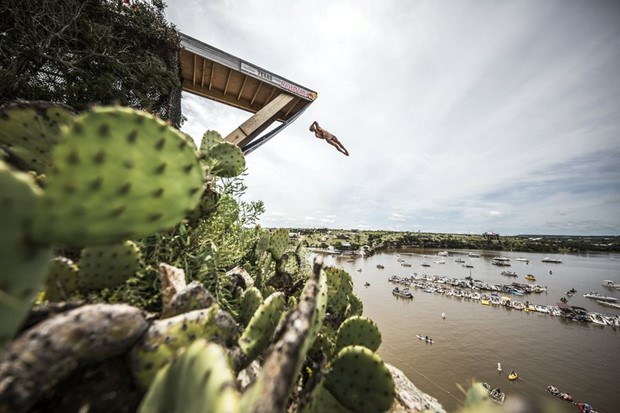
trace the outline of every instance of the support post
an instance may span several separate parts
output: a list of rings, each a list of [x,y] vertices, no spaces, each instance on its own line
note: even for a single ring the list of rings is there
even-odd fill
[[[237,145],[242,148],[248,144],[277,119],[277,113],[293,101],[295,97],[286,93],[282,93],[274,99],[236,129],[226,136],[225,140]]]

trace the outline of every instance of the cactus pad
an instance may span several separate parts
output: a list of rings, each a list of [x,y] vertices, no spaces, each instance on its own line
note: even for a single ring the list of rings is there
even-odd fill
[[[135,243],[131,241],[125,241],[124,243],[116,245],[87,247],[82,250],[79,263],[80,273],[79,284],[81,289],[88,290],[97,290],[105,288],[113,288],[122,284],[127,279],[136,273],[141,268],[141,255],[139,249]]]
[[[277,229],[271,236],[269,242],[269,250],[272,255],[274,260],[279,260],[283,255],[288,247],[289,237],[289,232],[285,229]]]
[[[27,238],[26,229],[31,223],[33,211],[40,200],[40,189],[35,185],[31,176],[21,172],[14,171],[0,160],[0,226],[2,235],[0,241],[0,298],[0,348],[12,338],[18,327],[25,317],[30,307],[31,302],[40,288],[46,274],[46,269],[52,256],[51,249],[35,245]]]
[[[188,218],[193,221],[196,221],[201,219],[205,219],[217,209],[217,205],[220,198],[220,195],[209,186],[208,185],[202,193],[200,200],[197,206],[188,214]]]
[[[45,172],[49,169],[52,149],[60,141],[60,127],[70,122],[73,115],[67,107],[56,104],[41,102],[20,103],[6,105],[0,109],[0,147],[4,147],[6,152],[15,157],[21,169],[35,171],[40,174]]]
[[[279,322],[285,303],[284,296],[281,292],[277,292],[270,295],[260,307],[256,311],[239,340],[239,345],[244,354],[250,359],[256,358],[268,345]]]
[[[138,344],[132,349],[131,356],[132,371],[137,382],[143,388],[147,388],[160,368],[168,364],[173,358],[176,351],[187,346],[198,338],[203,338],[225,344],[234,338],[236,334],[236,326],[229,314],[220,310],[218,305],[213,305],[207,310],[197,310],[174,317],[161,320],[154,322]]]
[[[240,321],[243,326],[247,325],[252,317],[263,301],[260,291],[255,287],[250,287],[244,291],[242,298],[239,316],[240,317]]]
[[[40,242],[75,244],[107,244],[144,236],[167,229],[176,224],[197,204],[200,198],[204,174],[195,151],[185,136],[153,116],[139,111],[121,108],[100,108],[79,117],[68,127],[64,128],[61,142],[55,147],[43,202],[38,207],[32,232]]]
[[[212,147],[207,155],[207,159],[213,161],[214,165],[211,173],[217,176],[224,177],[234,177],[240,175],[245,169],[245,158],[240,148],[236,145],[229,142],[223,142]]]
[[[208,130],[210,131],[205,132],[201,142],[200,149],[204,154],[208,154],[212,148],[218,144],[226,142],[217,131]]]
[[[76,292],[79,287],[79,270],[77,265],[70,259],[63,257],[55,257],[51,262],[48,268],[47,275],[44,286],[46,299],[50,301],[65,301],[69,298],[71,294]]]
[[[330,364],[330,369],[321,382],[313,392],[311,402],[305,412],[345,411],[362,412],[382,412],[387,410],[391,407],[395,395],[394,386],[394,381],[391,374],[381,359],[367,348],[360,346],[349,346],[341,350]],[[340,406],[335,405],[336,401]]]
[[[256,247],[256,255],[260,257],[263,253],[269,249],[270,235],[268,232],[263,232],[260,236],[257,242]]]
[[[328,299],[327,308],[330,313],[343,317],[349,305],[349,300],[352,293],[352,283],[351,276],[345,271],[341,269],[331,268],[326,268],[328,289]]]
[[[199,340],[189,346],[177,356],[171,364],[159,372],[139,408],[137,413],[239,413],[240,396],[235,387],[235,378],[228,364],[225,351],[218,345]]]
[[[352,345],[361,345],[375,352],[379,347],[381,343],[381,334],[376,324],[371,320],[365,317],[354,316],[347,319],[343,322],[338,330],[336,340],[336,352],[340,351],[343,348]]]
[[[349,303],[350,305],[347,312],[347,317],[357,316],[361,316],[363,313],[363,304],[359,297],[354,293],[350,293],[352,294],[349,297]]]

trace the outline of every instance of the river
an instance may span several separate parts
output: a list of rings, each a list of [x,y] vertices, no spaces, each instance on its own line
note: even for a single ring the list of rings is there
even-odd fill
[[[403,277],[416,273],[461,278],[471,275],[475,279],[496,284],[525,283],[524,276],[533,273],[538,284],[549,287],[547,292],[514,298],[536,304],[555,305],[566,291],[574,287],[577,291],[568,304],[585,307],[590,311],[620,315],[620,310],[603,306],[582,295],[593,290],[620,299],[620,291],[607,289],[601,285],[604,279],[620,282],[620,254],[582,254],[578,255],[480,251],[480,258],[469,258],[466,251],[450,251],[447,257],[436,256],[438,250],[410,249],[391,253],[379,253],[368,258],[324,255],[324,264],[344,268],[352,275],[355,291],[364,303],[364,314],[379,325],[383,340],[379,353],[383,359],[401,369],[422,390],[438,399],[449,412],[461,407],[464,396],[458,386],[467,388],[472,380],[484,381],[506,393],[506,403],[519,398],[530,401],[537,406],[548,406],[558,412],[578,412],[577,407],[550,395],[543,390],[551,384],[573,396],[575,401],[586,401],[600,413],[620,412],[620,329],[556,317],[539,313],[512,310],[504,307],[484,306],[477,302],[411,288],[415,298],[407,301],[390,294],[394,285],[387,280],[392,275]],[[511,259],[511,267],[499,267],[491,264],[491,258],[500,255]],[[540,262],[542,258],[548,256],[563,260],[560,264]],[[519,374],[521,380],[507,381],[507,375],[512,369]],[[432,345],[416,338],[419,333],[435,339]],[[517,279],[501,275],[502,270],[516,271]],[[396,260],[399,256],[412,267],[404,267]],[[456,258],[460,258],[474,268],[465,268]],[[515,261],[518,256],[528,258],[530,262]],[[431,267],[422,267],[421,263],[429,263]],[[498,362],[504,371],[498,373]],[[442,259],[446,264],[435,263]],[[385,269],[377,269],[379,263]]]

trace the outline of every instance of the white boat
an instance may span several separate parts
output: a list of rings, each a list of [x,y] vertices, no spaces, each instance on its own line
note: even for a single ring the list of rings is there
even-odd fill
[[[493,401],[499,404],[503,404],[505,399],[505,393],[503,392],[498,388],[491,388],[491,387],[488,383],[484,382],[481,382],[482,386],[488,391],[489,395]],[[498,363],[498,370],[501,371],[501,367]]]
[[[512,301],[511,306],[514,309],[519,310],[523,310],[525,309],[525,305],[521,302],[517,301]]]
[[[473,252],[469,252],[468,255],[469,257],[473,257],[477,258],[480,257],[480,254],[475,253]]]
[[[459,263],[463,263],[466,261],[461,258],[458,258],[454,260],[456,261],[454,262]]]
[[[611,280],[603,280],[603,282],[602,286],[609,288],[611,288],[620,289],[620,283],[617,283]]]
[[[438,252],[437,255],[440,256],[448,256],[448,251],[441,251],[443,252]]]
[[[519,257],[515,259],[517,261],[529,263],[529,259],[521,257]]]
[[[545,313],[545,314],[549,313],[549,311],[547,307],[542,305],[538,305],[538,304],[534,306],[536,311],[541,313]]]
[[[424,336],[420,334],[416,334],[417,338],[426,342],[427,343],[433,344],[434,340],[431,338],[427,336]]]
[[[615,302],[619,300],[618,299],[614,297],[609,296],[605,296],[597,292],[589,292],[591,293],[584,294],[584,297],[601,301],[611,302]]]
[[[491,296],[490,299],[490,303],[493,305],[501,305],[501,301],[499,297],[495,296]]]
[[[608,324],[602,316],[601,314],[597,313],[589,313],[588,316],[591,322],[597,324],[602,325],[606,325]]]
[[[502,266],[511,266],[510,259],[506,257],[493,257],[491,261],[492,266],[493,265]]]
[[[413,295],[409,290],[408,288],[404,288],[402,289],[398,287],[396,287],[392,290],[392,294],[399,297],[407,299],[413,299]]]
[[[406,267],[411,267],[411,264],[409,263],[403,262],[402,261],[401,266]]]
[[[436,260],[438,261],[434,261],[434,263],[439,264],[444,264],[446,263],[445,260]]]
[[[513,277],[517,277],[518,276],[516,272],[512,271],[503,271],[502,270],[501,275]]]
[[[548,257],[544,257],[541,261],[541,262],[550,263],[562,263],[562,260]]]
[[[600,304],[609,307],[613,308],[620,309],[620,304],[609,302],[599,300],[595,300]]]

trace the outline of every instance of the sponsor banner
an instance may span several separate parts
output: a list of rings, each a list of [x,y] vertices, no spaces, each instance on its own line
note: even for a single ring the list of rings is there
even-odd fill
[[[250,74],[263,80],[275,86],[288,91],[294,94],[313,101],[318,97],[316,93],[307,90],[297,85],[293,84],[270,73],[250,65],[244,62],[241,62],[241,71]]]

